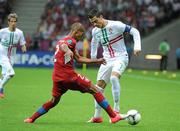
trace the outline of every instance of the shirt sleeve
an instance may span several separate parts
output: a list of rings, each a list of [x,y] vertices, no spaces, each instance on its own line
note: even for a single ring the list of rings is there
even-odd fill
[[[140,33],[139,32],[136,28],[132,27],[131,31],[130,29],[130,33],[133,37],[134,45],[134,50],[138,50],[141,51],[141,42]]]
[[[71,51],[75,51],[75,42],[73,40],[69,39],[66,40],[62,39],[58,41],[58,43],[59,45],[66,44]]]
[[[20,34],[20,45],[25,45],[26,43],[23,33],[22,31]]]
[[[96,58],[97,56],[97,52],[99,44],[98,40],[96,39],[94,30],[92,30],[92,34],[91,47],[91,58]]]
[[[116,25],[119,31],[119,32],[124,33],[130,33],[130,31],[132,27],[123,23],[120,21],[116,21]]]
[[[58,45],[66,44],[68,47],[69,49],[69,45],[68,42],[62,39],[63,40],[59,40],[58,43]]]
[[[0,30],[0,41],[2,38],[2,30]]]
[[[139,31],[135,28],[129,25],[125,24],[121,22],[119,22],[118,25],[119,30],[123,32],[124,33],[128,33],[132,35],[133,36],[134,46],[134,50],[141,50],[141,40]]]

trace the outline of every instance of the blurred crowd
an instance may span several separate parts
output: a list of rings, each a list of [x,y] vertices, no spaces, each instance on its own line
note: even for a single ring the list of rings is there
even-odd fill
[[[40,18],[41,19],[36,31],[32,39],[29,35],[26,40],[30,43],[30,49],[37,50],[49,51],[53,50],[58,39],[66,35],[72,23],[79,21],[85,25],[86,31],[86,35],[89,41],[91,40],[91,33],[92,27],[89,22],[87,16],[87,14],[91,8],[96,8],[101,11],[106,19],[118,20],[138,28],[140,32],[142,37],[147,35],[152,32],[158,27],[160,27],[163,25],[180,16],[180,0],[48,0],[45,5],[44,10]],[[0,29],[4,22],[5,18],[9,13],[11,9],[9,4],[11,0],[0,0]],[[129,38],[128,36],[127,40],[128,42]]]
[[[8,1],[9,0],[0,0],[0,30],[5,22],[5,19],[8,14],[10,13],[11,9],[10,5]]]
[[[103,14],[106,19],[119,20],[138,28],[142,36],[146,35],[153,31],[157,27],[159,27],[166,23],[171,21],[173,19],[178,17],[180,13],[180,0],[48,0],[48,2],[46,3],[44,11],[41,17],[41,21],[38,26],[37,31],[34,37],[34,49],[40,47],[41,50],[53,50],[54,47],[57,40],[65,35],[71,24],[78,21],[82,22],[85,26],[87,31],[86,35],[90,41],[91,37],[90,35],[92,27],[89,22],[87,16],[87,12],[92,8],[96,8],[100,10]]]

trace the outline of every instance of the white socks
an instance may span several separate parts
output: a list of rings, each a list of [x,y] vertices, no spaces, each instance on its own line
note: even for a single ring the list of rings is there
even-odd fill
[[[101,113],[102,109],[101,106],[100,107],[98,103],[97,103],[95,99],[94,98],[95,106],[95,112],[94,117],[96,118],[101,117]],[[100,92],[104,94],[104,89],[96,85],[96,86]]]
[[[111,76],[110,79],[110,81],[112,85],[112,92],[114,103],[114,111],[119,112],[120,110],[120,104],[119,106],[120,100],[120,87],[119,78],[115,76]],[[101,117],[101,110],[102,110],[98,103],[97,104],[96,100],[94,100],[95,104],[95,112],[94,117],[97,118]],[[96,86],[99,90],[100,91],[104,94],[104,89],[103,89],[100,87],[96,85]]]
[[[115,76],[111,76],[110,79],[110,81],[112,85],[112,92],[114,103],[114,111],[115,111],[119,112],[120,110],[119,104],[120,102],[120,87],[119,78]]]

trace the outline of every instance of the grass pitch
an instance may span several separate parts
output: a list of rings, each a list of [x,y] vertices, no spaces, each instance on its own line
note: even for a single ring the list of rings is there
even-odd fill
[[[78,92],[68,91],[62,98],[59,104],[45,115],[32,124],[23,123],[23,120],[34,113],[42,104],[51,98],[51,93],[52,83],[51,79],[52,69],[41,69],[19,68],[15,68],[16,75],[7,85],[5,89],[5,98],[0,100],[0,131],[71,131],[83,131],[81,130],[90,131],[154,131],[176,131],[180,130],[180,72],[162,72],[149,71],[127,70],[121,79],[121,112],[124,113],[131,109],[136,109],[142,114],[142,120],[138,125],[134,126],[128,125],[126,121],[124,121],[114,124],[109,124],[109,119],[105,112],[103,112],[104,122],[100,124],[85,123],[94,114],[94,103],[91,95],[87,94],[82,94]],[[95,84],[97,71],[96,69],[87,69],[86,73],[80,70],[76,70],[91,79]],[[106,88],[105,94],[111,105],[113,105],[110,84]]]

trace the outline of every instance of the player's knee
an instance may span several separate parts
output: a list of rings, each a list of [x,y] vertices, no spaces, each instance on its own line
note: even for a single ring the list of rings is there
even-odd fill
[[[119,78],[116,76],[111,76],[110,79],[111,82],[115,82],[119,81]]]
[[[15,73],[13,72],[9,73],[6,73],[5,76],[7,76],[11,78],[15,76]]]
[[[52,101],[53,105],[54,106],[55,106],[59,103],[60,99],[60,97],[53,97],[51,101]]]
[[[97,85],[98,86],[104,89],[106,86],[106,84],[104,80],[98,80]]]
[[[8,76],[12,77],[11,78],[15,76],[15,74],[12,74]]]
[[[7,74],[2,77],[4,78],[11,79],[14,75],[15,74]]]

